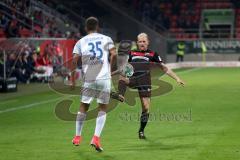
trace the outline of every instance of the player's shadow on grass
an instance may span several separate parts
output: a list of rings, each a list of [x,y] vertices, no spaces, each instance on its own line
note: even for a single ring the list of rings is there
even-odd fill
[[[138,140],[136,138],[136,143],[131,145],[128,145],[123,148],[120,148],[117,150],[122,151],[127,151],[129,150],[134,151],[138,151],[140,152],[150,150],[148,151],[169,150],[184,149],[195,148],[196,146],[196,144],[172,144],[174,145],[169,144],[165,144],[161,142],[161,139],[163,138],[158,138],[154,139]]]
[[[137,144],[129,146],[129,145],[123,148],[118,149],[118,150],[123,151],[127,151],[129,150],[134,151],[138,151],[142,152],[150,150],[149,151],[165,150],[169,150],[184,149],[194,148],[197,145],[193,144],[182,144],[170,145],[164,144],[160,142],[157,142],[145,141],[150,143],[142,144]]]
[[[89,160],[99,159],[104,160],[113,160],[116,158],[113,156],[111,156],[107,154],[107,150],[106,152],[104,151],[100,153],[99,152],[89,151],[90,152],[82,151],[78,151],[78,156],[82,158],[80,159]]]
[[[197,132],[199,133],[190,133],[182,134],[170,135],[162,137],[159,137],[159,139],[170,139],[175,138],[188,137],[192,137],[206,135],[215,135],[219,133],[215,132],[210,132],[206,133],[208,132],[202,132],[204,133]]]

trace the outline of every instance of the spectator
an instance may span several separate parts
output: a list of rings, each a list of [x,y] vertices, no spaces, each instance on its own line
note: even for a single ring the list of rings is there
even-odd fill
[[[42,66],[51,66],[51,60],[49,55],[46,51],[44,54],[45,55],[40,56],[38,59],[38,63]]]
[[[27,80],[23,73],[22,67],[23,67],[22,63],[21,58],[17,57],[17,55],[13,53],[12,52],[9,56],[9,57],[6,64],[7,68],[7,74],[8,72],[7,76],[10,77],[16,77],[18,82],[26,83],[27,81]]]
[[[37,70],[38,67],[41,66],[38,62],[38,57],[37,52],[34,51],[30,57],[28,59],[29,66],[31,66],[32,70],[33,71]]]
[[[29,83],[31,78],[31,74],[32,75],[34,71],[34,66],[33,68],[32,63],[29,63],[29,58],[28,58],[29,56],[25,53],[24,52],[21,58],[22,58],[21,62],[22,60],[22,64],[23,72],[24,76],[27,81],[27,83]]]
[[[6,30],[9,20],[4,14],[1,14],[0,17],[1,17],[0,20],[0,27],[4,29],[5,30]]]
[[[60,38],[65,36],[65,35],[61,33],[57,24],[56,23],[57,20],[54,16],[50,17],[40,10],[33,7],[29,8],[30,6],[30,0],[21,0],[17,1],[9,0],[1,0],[9,7],[3,8],[3,10],[8,13],[12,15],[11,16],[10,20],[4,15],[5,16],[0,15],[0,28],[3,28],[7,37],[19,37],[19,28],[20,30],[19,24],[23,25],[22,29],[23,28],[31,29],[29,28],[31,27],[33,23],[35,33],[34,31],[26,36],[46,37],[56,37]],[[62,21],[70,26],[74,25],[70,23],[63,18]],[[54,2],[47,2],[47,5],[49,6]],[[66,27],[69,29],[70,31],[70,27]],[[16,21],[17,22],[13,22],[13,24],[12,21]],[[74,26],[78,28],[80,27]],[[16,23],[19,22],[20,24]],[[54,6],[56,5],[51,5]]]
[[[10,21],[10,22],[7,28],[8,28],[7,31],[7,37],[19,37],[18,27],[17,24],[17,20],[14,20]]]
[[[37,76],[35,77],[42,78],[42,80],[48,82],[51,78],[53,73],[52,60],[50,56],[46,51],[44,54],[45,55],[40,56],[37,61],[38,61],[39,67],[38,65],[37,70],[41,70],[45,72],[44,73],[40,73],[34,74]]]

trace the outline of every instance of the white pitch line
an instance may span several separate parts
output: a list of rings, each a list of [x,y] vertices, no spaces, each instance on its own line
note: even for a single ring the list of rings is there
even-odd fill
[[[13,100],[9,100],[1,102],[0,101],[0,105],[6,104],[7,103],[11,103],[19,101],[15,99],[11,99]]]
[[[11,108],[4,110],[0,111],[0,114],[14,111],[25,109],[35,107],[35,106],[49,103],[59,100],[59,99],[63,97],[60,97],[58,98],[53,99],[40,102],[36,103],[34,103],[30,104],[17,107]]]
[[[191,68],[193,69],[189,69],[187,70],[178,72],[177,74],[183,74],[192,72],[204,69],[202,68]]]
[[[188,70],[177,72],[176,71],[177,75],[179,75],[184,74],[196,71],[203,69],[204,68],[193,68]],[[162,79],[162,76],[158,78],[159,80]]]

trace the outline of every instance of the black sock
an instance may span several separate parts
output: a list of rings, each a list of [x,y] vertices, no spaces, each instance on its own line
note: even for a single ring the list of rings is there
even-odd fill
[[[143,132],[147,124],[149,117],[149,113],[147,112],[142,112],[140,119],[140,127],[139,132]]]

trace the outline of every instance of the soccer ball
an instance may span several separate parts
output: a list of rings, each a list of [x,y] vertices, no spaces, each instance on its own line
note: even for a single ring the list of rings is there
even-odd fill
[[[134,69],[132,65],[128,63],[127,64],[123,66],[121,71],[121,75],[128,78],[132,76],[134,73]]]

